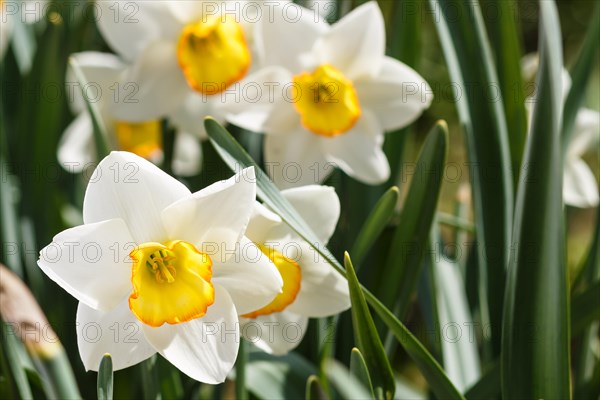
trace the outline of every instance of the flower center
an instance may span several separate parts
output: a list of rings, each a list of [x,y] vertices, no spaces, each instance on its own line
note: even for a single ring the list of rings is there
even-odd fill
[[[136,247],[129,255],[133,261],[132,274],[131,278],[133,290],[129,298],[129,306],[134,315],[142,322],[154,327],[158,327],[165,323],[176,324],[204,316],[209,306],[214,303],[214,288],[211,282],[212,274],[212,261],[206,253],[201,253],[192,244],[179,240],[164,243],[149,242]]]
[[[262,245],[257,245],[260,249],[275,265],[281,275],[283,282],[282,292],[275,297],[272,302],[260,309],[241,316],[248,318],[255,318],[261,315],[268,315],[277,312],[281,312],[288,306],[293,303],[300,289],[302,276],[300,266],[293,260],[285,256],[272,248]]]
[[[153,160],[162,156],[162,132],[160,120],[149,121],[136,123],[121,121],[115,121],[115,129],[117,141],[120,149],[126,151],[134,153],[149,160]]]
[[[293,77],[294,84],[292,88],[295,108],[300,115],[303,126],[315,134],[331,137],[345,133],[354,126],[361,114],[361,109],[356,91],[351,81],[346,78],[340,71],[328,64],[324,64],[315,69],[312,73],[305,72]]]
[[[198,92],[211,95],[224,91],[227,87],[241,79],[247,72],[251,62],[251,55],[241,26],[232,16],[214,16],[204,16],[202,20],[185,26],[179,38],[177,53],[179,64],[190,86]]]

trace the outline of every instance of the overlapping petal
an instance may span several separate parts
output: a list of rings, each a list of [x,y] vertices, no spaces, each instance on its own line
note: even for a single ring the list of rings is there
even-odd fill
[[[387,131],[402,128],[415,121],[425,109],[429,108],[433,99],[432,90],[426,81],[415,71],[403,63],[389,57],[384,57],[381,69],[373,79],[364,79],[355,81],[355,86],[362,105],[376,116],[383,129]]]
[[[79,173],[87,166],[88,168],[92,162],[96,161],[95,146],[93,139],[93,127],[91,118],[87,112],[82,112],[76,117],[66,129],[61,138],[58,147],[57,157],[62,166],[70,172]]]
[[[575,158],[566,160],[563,175],[563,197],[565,203],[576,207],[585,208],[594,207],[598,205],[600,201],[598,184],[594,175],[589,166],[582,160],[578,158]]]
[[[332,267],[327,260],[322,257],[317,251],[304,242],[294,243],[298,250],[295,258],[302,270],[302,282],[300,290],[295,301],[286,308],[287,311],[308,317],[322,317],[334,315],[350,308],[350,301],[347,281],[336,271]]]
[[[226,262],[213,264],[213,281],[227,289],[236,307],[238,314],[242,315],[257,310],[270,303],[276,294],[280,292],[283,284],[282,278],[273,264],[252,241],[244,237],[236,248],[235,254]]]
[[[81,70],[87,82],[85,88],[86,94],[93,103],[105,104],[114,98],[112,95],[115,90],[115,84],[118,85],[126,66],[118,57],[112,54],[92,51],[77,53],[70,56]],[[87,110],[84,98],[83,99],[82,88],[72,68],[68,68],[66,77],[67,91],[69,98],[69,105],[74,112],[83,112]]]
[[[146,341],[141,324],[132,314],[125,299],[112,310],[107,312],[98,311],[88,307],[82,303],[78,305],[76,321],[77,339],[80,356],[86,370],[97,371],[103,356],[108,352],[111,356],[114,370],[120,370],[136,364],[154,355],[157,351]]]
[[[321,139],[326,159],[344,171],[348,175],[368,184],[379,184],[385,182],[390,176],[390,167],[382,147],[384,139],[382,130],[378,120],[369,111],[365,110],[353,129],[338,137]]]
[[[198,138],[194,135],[187,132],[177,132],[175,137],[174,144],[172,167],[174,173],[179,176],[192,176],[198,174],[201,168],[202,160],[202,148]]]
[[[329,174],[333,172],[335,164],[329,162],[321,150],[320,138],[300,127],[285,135],[269,135],[265,137],[264,146],[264,154],[267,171],[278,187],[282,189],[319,183],[326,179]]]
[[[189,196],[190,192],[184,185],[173,178],[145,159],[126,152],[113,152],[101,161],[91,178],[86,191],[83,207],[83,217],[86,224],[117,218],[123,219],[128,227],[135,242],[139,244],[152,241],[165,241],[167,236],[161,217],[161,212],[170,205],[180,199]]]
[[[147,340],[158,352],[181,371],[192,378],[202,382],[215,384],[223,382],[236,361],[239,345],[239,325],[236,310],[233,301],[227,291],[219,285],[215,283],[215,303],[209,307],[207,314],[203,317],[187,322],[173,325],[167,324],[157,328],[143,326],[143,330]]]
[[[216,109],[220,109],[229,121],[241,127],[258,132],[265,131],[265,123],[270,119],[271,128],[278,128],[289,132],[299,121],[291,105],[285,103],[285,96],[289,94],[285,89],[292,76],[290,72],[278,66],[270,66],[248,76],[227,90],[233,91],[228,96],[236,96],[228,101],[221,100]],[[287,112],[283,116],[283,123],[274,121],[272,116],[278,111],[282,111],[281,107],[286,108]]]
[[[38,265],[48,276],[81,302],[94,309],[109,310],[115,307],[129,294],[131,287],[130,279],[131,271],[131,263],[128,257],[129,252],[136,246],[124,221],[120,219],[112,219],[105,221],[87,224],[65,230],[54,237],[52,243],[41,250]]]
[[[118,102],[112,105],[111,112],[117,119],[140,122],[163,117],[173,112],[183,104],[190,90],[178,64],[175,43],[165,40],[156,40],[149,44],[139,55],[131,66],[124,73]]]
[[[156,1],[139,1],[117,0],[115,1],[100,1],[95,5],[97,25],[104,38],[108,43],[120,56],[129,61],[133,61],[139,55],[154,41],[170,33],[172,35],[181,24],[171,12],[168,2]]]
[[[226,181],[218,182],[171,205],[162,212],[162,219],[170,238],[184,240],[195,245],[199,250],[208,254],[214,262],[224,262],[231,256],[243,234],[249,221],[256,195],[255,176],[253,168],[247,168]]]
[[[330,30],[317,40],[314,47],[318,62],[325,64],[330,64],[343,71],[347,77],[353,80],[363,77],[375,77],[379,71],[385,51],[385,30],[383,16],[376,2],[371,1],[357,8],[332,26]]]
[[[302,69],[303,65],[298,55],[309,51],[319,37],[329,30],[329,26],[319,18],[315,19],[315,14],[309,10],[289,2],[278,2],[273,4],[272,14],[264,14],[257,28],[257,41],[259,57],[263,66],[280,66],[296,73]],[[293,17],[293,22],[289,21]]]

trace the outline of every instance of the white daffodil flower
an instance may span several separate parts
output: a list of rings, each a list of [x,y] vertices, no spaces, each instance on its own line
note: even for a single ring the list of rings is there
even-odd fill
[[[368,184],[383,183],[390,175],[389,165],[382,148],[384,132],[406,126],[418,118],[432,101],[431,90],[425,80],[405,64],[385,55],[385,33],[383,15],[375,2],[369,2],[357,8],[331,27],[325,22],[315,22],[314,11],[298,7],[301,19],[294,23],[287,22],[284,12],[275,7],[273,21],[261,21],[256,31],[263,68],[240,82],[241,102],[226,102],[222,106],[229,121],[244,128],[268,134],[264,146],[265,159],[273,179],[281,187],[299,186],[323,181],[335,165],[354,178]],[[299,167],[289,172],[290,163]]]
[[[600,112],[581,107],[576,117],[572,138],[565,155],[563,177],[563,199],[565,203],[573,207],[586,208],[596,207],[600,202],[599,190],[597,180],[593,172],[582,157],[591,149],[595,150],[597,155],[600,141]],[[537,54],[527,54],[521,61],[522,74],[525,80],[533,80],[538,70],[539,58]],[[568,72],[563,67],[562,74],[562,101],[565,102],[571,86],[571,79]],[[535,101],[534,95],[526,99],[526,107],[530,123]]]
[[[257,203],[246,234],[273,261],[283,278],[283,290],[270,304],[242,315],[242,333],[245,338],[266,352],[278,355],[287,353],[299,344],[306,331],[309,317],[324,317],[334,315],[348,309],[351,305],[349,295],[347,281],[338,273],[306,242],[302,239],[276,215],[263,206]],[[325,245],[334,232],[340,213],[339,200],[333,188],[314,185],[283,190],[282,195],[292,204],[317,236],[319,240],[319,245]]]
[[[120,119],[131,121],[141,121],[173,115],[175,124],[181,124],[184,130],[196,129],[199,135],[204,135],[203,118],[208,115],[223,122],[223,117],[214,106],[215,100],[233,84],[245,76],[252,64],[252,54],[251,47],[255,22],[262,14],[260,3],[241,1],[137,1],[97,2],[98,26],[102,35],[115,52],[129,65],[123,81],[136,83],[139,88],[137,103],[117,104],[112,111]]]
[[[53,280],[79,300],[77,315],[78,346],[84,366],[89,370],[97,370],[103,353],[110,353],[116,370],[138,363],[158,352],[189,377],[207,383],[221,383],[234,364],[239,346],[238,314],[250,312],[269,303],[281,290],[283,282],[276,268],[244,234],[255,203],[255,176],[252,168],[241,171],[229,180],[216,183],[193,194],[182,184],[146,160],[128,152],[113,152],[101,161],[91,178],[85,194],[83,209],[84,224],[61,232],[40,252],[39,267]]]
[[[113,148],[131,152],[159,164],[163,158],[162,131],[161,121],[157,119],[140,122],[130,122],[117,119],[112,113],[112,106],[137,101],[135,84],[121,80],[126,67],[118,57],[112,54],[96,52],[84,52],[71,55],[80,67],[87,81],[84,89],[90,101],[96,103],[108,135],[107,140]],[[76,117],[66,129],[59,144],[57,158],[66,170],[77,173],[97,163],[93,132],[92,119],[87,110],[80,86],[72,71],[68,70],[66,82],[70,100],[69,105]],[[188,131],[178,130],[175,137],[172,167],[174,174],[181,176],[190,176],[198,173],[201,166],[202,151],[198,138]]]

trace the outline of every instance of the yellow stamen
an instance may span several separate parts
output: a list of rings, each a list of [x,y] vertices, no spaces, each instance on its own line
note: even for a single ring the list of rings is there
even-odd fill
[[[183,30],[179,39],[177,51],[178,61],[189,85],[196,91],[209,95],[213,95],[224,91],[227,87],[241,79],[247,72],[251,62],[251,55],[241,25],[228,15],[222,16],[213,15],[206,17],[201,21],[187,25]]]
[[[315,69],[312,73],[305,72],[293,77],[293,89],[294,107],[300,115],[303,126],[315,134],[331,137],[343,134],[353,127],[361,114],[361,109],[356,91],[351,81],[346,78],[340,71],[328,64],[324,64]]]
[[[260,309],[241,316],[248,318],[255,318],[261,315],[268,315],[277,312],[281,312],[288,306],[294,302],[300,289],[302,276],[300,266],[293,260],[284,256],[283,254],[271,248],[259,244],[257,245],[260,249],[275,265],[282,277],[283,281],[282,293],[280,293],[274,298],[272,302]]]
[[[162,131],[160,121],[156,120],[136,123],[121,121],[116,121],[114,126],[119,149],[131,152],[147,159],[152,160],[162,155]]]
[[[130,257],[133,261],[132,278],[133,291],[129,298],[129,306],[134,315],[141,321],[153,327],[158,327],[165,323],[174,324],[188,321],[205,315],[208,307],[214,303],[214,288],[211,282],[212,274],[212,261],[208,255],[200,252],[191,244],[183,241],[171,241],[164,244],[152,242],[142,244],[130,253]]]

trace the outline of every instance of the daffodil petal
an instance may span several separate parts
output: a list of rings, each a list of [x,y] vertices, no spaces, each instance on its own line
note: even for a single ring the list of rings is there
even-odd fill
[[[226,117],[229,122],[252,131],[263,132],[265,123],[272,115],[277,104],[285,102],[285,96],[292,98],[289,90],[285,90],[292,77],[290,72],[279,66],[270,66],[262,69],[250,75],[228,88],[228,92],[221,95],[221,100],[217,107]],[[298,118],[293,114],[294,110],[291,104],[282,104],[291,110],[286,113],[283,127],[289,131],[297,122]],[[229,100],[233,100],[235,95],[235,101],[225,101],[229,95]]]
[[[285,190],[281,193],[292,205],[317,236],[322,244],[326,244],[334,232],[340,215],[340,201],[333,187],[314,185],[300,187]]]
[[[256,180],[253,168],[247,168],[225,181],[215,183],[171,205],[162,212],[162,219],[170,237],[186,241],[195,245],[199,251],[206,253],[210,256],[214,263],[226,261],[233,253],[249,221],[256,194]]]
[[[600,139],[600,113],[594,110],[582,108],[577,113],[573,135],[567,151],[567,157],[579,157],[584,154],[589,150],[597,150]]]
[[[339,69],[351,80],[363,77],[373,77],[378,73],[385,51],[385,30],[383,16],[376,2],[371,1],[358,7],[332,26],[330,30],[316,42],[313,49],[317,56],[320,63],[328,63]]]
[[[165,40],[157,40],[148,45],[135,61],[133,65],[125,71],[119,89],[119,101],[111,104],[111,111],[115,118],[132,122],[142,122],[163,117],[171,113],[181,106],[190,90],[177,62],[175,44]]]
[[[325,149],[326,158],[341,169],[348,175],[368,184],[377,184],[385,182],[390,176],[390,167],[382,147],[384,139],[380,124],[373,115],[365,110],[355,127],[343,135],[336,137],[322,139],[322,144]]]
[[[282,224],[282,219],[276,214],[260,203],[256,202],[254,206],[252,215],[245,234],[251,240],[256,243],[265,243],[269,238],[269,234],[271,230],[281,224]]]
[[[202,158],[202,148],[200,143],[198,137],[189,133],[180,131],[176,133],[174,147],[172,165],[172,169],[175,175],[182,176],[192,176],[198,174],[201,168]]]
[[[128,257],[128,252],[136,245],[123,220],[119,219],[113,219],[79,226],[63,231],[54,237],[52,243],[41,250],[38,264],[45,274],[73,296],[90,307],[106,311],[114,308],[128,295],[131,290],[130,278],[131,274],[131,263]]]
[[[91,119],[88,113],[85,111],[79,114],[69,125],[66,129],[61,138],[58,146],[57,157],[62,166],[68,171],[74,173],[80,173],[86,166],[91,167],[96,158],[94,151],[93,132],[93,128]]]
[[[100,1],[95,5],[97,25],[103,37],[107,42],[120,56],[129,61],[133,61],[149,44],[173,30],[179,24],[169,11],[169,8],[165,6],[167,2],[158,2],[117,0],[115,1]]]
[[[85,92],[90,96],[90,100],[95,102],[102,109],[105,103],[111,100],[115,97],[108,95],[114,89],[113,85],[119,81],[121,75],[127,66],[114,54],[91,51],[87,51],[73,54],[70,57],[77,63],[89,85]],[[69,106],[75,113],[88,111],[79,81],[72,68],[69,66],[66,76],[67,89],[69,97]]]
[[[265,13],[257,27],[257,41],[259,57],[263,66],[281,66],[291,71],[300,71],[303,66],[299,55],[309,51],[317,39],[329,29],[327,23],[321,20],[315,21],[315,14],[304,8],[292,3],[277,2],[272,7],[272,16],[267,18]],[[298,15],[298,19],[291,23],[288,15]]]
[[[306,243],[298,243],[297,245],[301,251],[298,257],[297,262],[302,269],[302,282],[300,291],[297,296],[295,301],[286,308],[286,311],[299,314],[308,317],[324,317],[334,315],[343,311],[350,307],[350,300],[347,282],[328,262]]]
[[[169,121],[178,129],[190,133],[203,140],[208,139],[204,126],[204,117],[209,116],[218,121],[221,122],[225,119],[215,105],[219,102],[215,100],[220,96],[206,96],[190,91],[182,105],[169,115]]]
[[[575,158],[576,159],[569,159],[565,162],[563,188],[563,194],[564,202],[569,205],[582,208],[588,208],[597,206],[600,202],[598,184],[594,175],[587,164],[583,160]]]
[[[264,155],[267,172],[278,187],[282,189],[299,186],[319,183],[326,179],[335,169],[335,164],[328,162],[321,148],[320,138],[301,127],[297,129],[285,135],[270,135],[265,137],[264,148]],[[326,141],[331,138],[322,138]]]
[[[308,323],[308,318],[285,310],[282,312],[265,315],[252,319],[241,319],[241,332],[244,338],[262,350],[270,354],[277,355],[282,355],[286,354],[298,346],[307,331]]]
[[[236,310],[233,302],[226,289],[215,283],[215,303],[209,307],[207,314],[203,317],[183,323],[171,325],[167,324],[157,328],[144,325],[143,330],[147,340],[160,354],[181,371],[197,381],[213,384],[222,383],[235,363],[239,346],[239,325]]]
[[[426,81],[415,71],[401,62],[386,56],[382,63],[381,71],[374,79],[356,80],[355,85],[362,106],[374,113],[384,130],[392,130],[404,127],[415,121],[430,105],[433,99],[432,90]]]
[[[154,355],[156,351],[146,340],[140,323],[132,314],[125,300],[112,310],[108,312],[98,311],[88,307],[82,303],[78,305],[76,321],[77,339],[80,356],[86,370],[97,371],[103,356],[107,353],[111,354],[113,369],[118,370],[132,366]]]
[[[121,218],[125,221],[134,240],[139,244],[147,242],[166,241],[166,231],[161,220],[161,212],[169,205],[190,194],[189,190],[181,183],[170,176],[148,161],[131,153],[123,152],[113,152],[100,162],[91,178],[86,191],[83,208],[83,217],[86,224],[92,223],[115,218]]]
[[[242,315],[257,310],[270,303],[281,290],[283,283],[282,279],[276,268],[254,243],[245,237],[241,240],[237,252],[226,262],[213,264],[213,281],[227,289],[236,307],[238,314]]]

